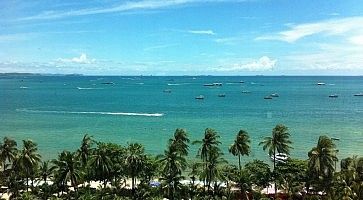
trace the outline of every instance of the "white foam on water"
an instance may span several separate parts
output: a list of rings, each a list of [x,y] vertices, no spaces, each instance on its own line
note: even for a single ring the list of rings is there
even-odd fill
[[[104,88],[89,88],[77,87],[78,90],[91,90],[102,89]]]
[[[85,114],[104,115],[113,115],[132,116],[139,116],[156,117],[160,117],[164,115],[163,113],[138,113],[120,112],[105,112],[87,111],[59,111],[43,110],[39,110],[21,109],[17,109],[15,110],[19,112],[36,113],[43,113],[62,114]]]

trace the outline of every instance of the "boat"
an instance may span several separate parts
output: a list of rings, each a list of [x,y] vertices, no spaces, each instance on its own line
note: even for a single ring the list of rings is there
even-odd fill
[[[202,100],[204,99],[204,96],[202,95],[198,95],[200,96],[196,96],[195,99]]]
[[[326,83],[322,82],[318,82],[317,85],[326,85]]]
[[[247,94],[252,93],[249,91],[246,90],[242,91],[242,93]]]
[[[354,96],[363,96],[363,93],[356,93],[358,94],[354,94]]]
[[[271,160],[274,160],[274,157],[277,162],[286,162],[288,158],[288,155],[284,153],[278,153],[276,154],[274,155],[276,156],[272,155],[270,156]]]
[[[280,96],[276,93],[274,93],[269,96],[273,97],[278,97]]]
[[[225,97],[227,95],[223,94],[218,94],[218,97]]]
[[[332,94],[328,96],[331,98],[337,98],[339,96],[336,94]]]
[[[212,84],[205,84],[202,86],[214,86],[213,82]]]
[[[336,137],[331,137],[332,141],[333,140],[339,141],[341,139]]]
[[[273,98],[270,94],[269,96],[265,96],[264,99],[272,99]]]
[[[111,82],[102,82],[101,84],[109,85],[113,85],[115,83]]]
[[[246,83],[243,81],[239,81],[239,83]]]
[[[171,93],[171,90],[170,89],[166,89],[162,91],[165,93]]]
[[[214,86],[222,86],[222,83],[213,83]]]

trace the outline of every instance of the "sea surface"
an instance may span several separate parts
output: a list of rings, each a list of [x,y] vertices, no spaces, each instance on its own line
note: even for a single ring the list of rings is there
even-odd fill
[[[292,157],[307,159],[307,152],[315,146],[320,134],[340,139],[336,141],[340,158],[355,155],[363,156],[363,97],[353,95],[363,92],[363,77],[336,77],[250,76],[246,77],[190,76],[169,77],[139,76],[132,77],[110,76],[0,76],[0,137],[8,136],[15,139],[20,144],[23,139],[31,139],[38,144],[41,155],[46,159],[54,158],[63,150],[74,150],[79,147],[83,135],[87,133],[100,141],[124,144],[135,142],[143,143],[147,152],[154,155],[163,153],[168,140],[173,134],[176,128],[185,128],[192,140],[202,139],[205,128],[213,128],[219,133],[226,159],[234,163],[236,159],[229,155],[227,150],[240,129],[247,130],[252,140],[250,157],[243,160],[259,159],[269,161],[269,157],[258,144],[265,136],[269,136],[275,125],[282,123],[288,127],[293,143]],[[196,154],[198,146],[191,146],[191,159]],[[277,92],[280,96],[265,100],[264,97]],[[222,83],[222,86],[202,86],[209,83]],[[204,95],[203,101],[194,98],[199,95]],[[329,98],[333,94],[337,94],[338,98]],[[316,85],[321,81],[326,85]],[[226,94],[219,98],[218,94]]]

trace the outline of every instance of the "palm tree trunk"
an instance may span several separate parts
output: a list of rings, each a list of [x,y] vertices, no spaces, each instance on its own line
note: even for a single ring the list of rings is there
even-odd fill
[[[276,200],[277,196],[277,191],[276,176],[275,170],[276,166],[276,149],[274,149],[273,161],[273,165],[274,169],[273,167],[274,177],[273,176],[274,180],[274,185],[275,193],[274,195]]]
[[[239,164],[239,170],[241,174],[241,163],[240,154],[238,154]]]

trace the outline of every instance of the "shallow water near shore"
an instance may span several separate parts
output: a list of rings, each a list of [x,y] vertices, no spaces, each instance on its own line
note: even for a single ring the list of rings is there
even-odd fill
[[[341,139],[337,143],[340,158],[355,155],[363,155],[363,97],[353,95],[363,92],[363,77],[297,77],[285,76],[267,77],[263,76],[233,77],[198,76],[163,77],[141,76],[132,77],[110,76],[106,77],[90,76],[5,76],[0,78],[0,137],[8,136],[14,138],[20,144],[22,139],[31,139],[38,143],[40,152],[45,159],[54,158],[61,150],[76,150],[85,132],[92,135],[96,140],[124,144],[131,142],[138,142],[144,144],[148,153],[153,154],[163,153],[167,140],[172,136],[176,128],[185,128],[190,136],[191,140],[202,139],[205,127],[214,128],[220,135],[221,147],[226,154],[227,160],[233,161],[227,150],[239,130],[244,129],[249,133],[252,141],[252,152],[248,160],[254,159],[269,160],[267,155],[258,144],[264,137],[270,135],[272,129],[276,124],[281,123],[289,127],[294,148],[291,153],[294,158],[307,159],[307,153],[317,142],[319,136],[324,134]],[[279,97],[268,99],[263,98],[273,93],[278,93]],[[196,154],[197,146],[191,146],[191,158]],[[222,83],[222,86],[203,86],[203,84]],[[204,95],[203,101],[194,98],[199,95]],[[333,94],[337,94],[339,98],[329,98]],[[326,85],[316,85],[321,81]]]

